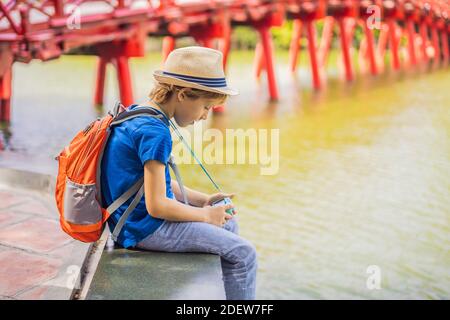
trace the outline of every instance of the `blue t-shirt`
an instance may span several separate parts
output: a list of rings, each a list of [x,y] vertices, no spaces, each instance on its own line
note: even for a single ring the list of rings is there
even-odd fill
[[[157,160],[165,165],[166,194],[167,198],[174,198],[170,184],[171,180],[168,163],[172,148],[172,140],[169,128],[169,124],[166,118],[157,118],[144,115],[123,122],[113,128],[105,149],[101,165],[101,188],[103,204],[105,208],[131,187],[135,182],[143,176],[145,162],[149,160]],[[133,246],[155,231],[165,220],[152,217],[146,210],[144,195],[140,202],[129,216],[118,237],[117,242],[125,248]],[[112,232],[121,216],[134,198],[133,196],[113,213],[108,220],[109,227]],[[142,108],[137,105],[132,105],[129,109]]]

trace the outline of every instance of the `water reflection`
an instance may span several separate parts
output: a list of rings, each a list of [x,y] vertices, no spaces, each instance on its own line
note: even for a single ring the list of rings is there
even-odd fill
[[[12,134],[10,127],[10,122],[0,121],[0,151],[7,150],[12,150],[13,152],[14,148],[10,146],[10,142]]]

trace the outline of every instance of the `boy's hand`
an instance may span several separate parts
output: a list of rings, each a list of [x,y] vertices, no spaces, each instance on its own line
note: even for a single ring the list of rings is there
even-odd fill
[[[221,200],[226,197],[230,198],[231,199],[236,195],[233,193],[227,194],[229,193],[216,193],[208,196],[204,203],[203,207],[212,205],[212,203],[217,202],[215,201]],[[237,214],[237,211],[234,207],[234,213]]]
[[[232,216],[226,213],[226,210],[233,208],[234,208],[234,204],[226,204],[228,205],[213,206],[215,207],[209,206],[204,207],[205,211],[205,222],[211,224],[215,225],[219,227],[223,227],[223,226],[227,221],[228,220],[233,218]]]

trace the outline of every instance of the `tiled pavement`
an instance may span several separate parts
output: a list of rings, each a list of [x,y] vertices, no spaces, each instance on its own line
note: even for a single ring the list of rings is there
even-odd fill
[[[54,199],[54,184],[55,179],[54,164],[52,170],[36,170],[32,172],[19,167],[24,163],[24,159],[17,159],[15,167],[3,167],[4,158],[0,157],[0,299],[70,299],[75,288],[79,288],[79,273],[88,255],[90,245],[72,239],[60,229],[59,218]],[[172,254],[163,255],[160,262],[159,255],[150,254],[145,258],[143,253],[134,253],[140,259],[126,260],[116,263],[114,259],[122,259],[121,255],[123,251],[111,251],[112,255],[103,256],[102,251],[94,250],[94,254],[89,256],[86,278],[87,284],[97,266],[98,259],[103,259],[106,267],[93,282],[97,289],[90,292],[89,298],[99,299],[99,295],[109,299],[121,298],[130,299],[152,298],[156,294],[161,299],[162,292],[170,299],[222,299],[224,295],[219,257],[203,254],[188,255],[188,258]],[[183,275],[184,287],[170,285],[178,275]],[[147,287],[153,288],[153,281],[158,281],[158,290],[142,290]],[[87,287],[78,292],[83,300],[87,292]],[[154,270],[166,270],[156,274],[148,274]],[[123,268],[119,267],[131,263],[132,268]],[[116,291],[111,291],[109,285],[116,285]],[[176,266],[176,273],[167,264]],[[154,264],[153,268],[147,269],[148,264]],[[133,253],[125,252],[127,256]],[[197,277],[198,272],[203,276]]]
[[[56,207],[52,195],[26,189],[14,189],[0,186],[0,299],[69,299],[76,283],[79,271],[90,245],[73,240],[60,229]]]

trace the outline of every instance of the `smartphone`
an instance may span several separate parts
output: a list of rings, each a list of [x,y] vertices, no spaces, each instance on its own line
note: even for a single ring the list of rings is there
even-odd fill
[[[229,204],[232,204],[232,202],[230,198],[226,197],[225,198],[215,201],[217,202],[212,203],[212,206],[217,206]],[[232,207],[231,209],[227,209],[226,212],[231,215],[234,215],[235,213],[234,209]]]

